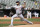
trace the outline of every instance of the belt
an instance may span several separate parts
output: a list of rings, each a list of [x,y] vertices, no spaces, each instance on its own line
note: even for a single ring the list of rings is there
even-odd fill
[[[17,15],[23,14],[21,13]]]

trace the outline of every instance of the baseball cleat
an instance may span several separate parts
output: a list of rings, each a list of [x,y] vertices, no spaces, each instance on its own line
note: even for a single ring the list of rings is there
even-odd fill
[[[33,24],[33,23],[29,21],[28,23]]]
[[[9,27],[13,27],[13,25],[9,25]]]
[[[30,22],[28,23],[32,24],[34,23]]]

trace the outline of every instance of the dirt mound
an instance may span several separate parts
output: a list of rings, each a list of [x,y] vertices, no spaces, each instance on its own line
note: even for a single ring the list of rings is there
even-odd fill
[[[40,24],[35,24],[31,25],[25,25],[13,26],[14,27],[40,27]],[[7,25],[6,27],[8,27]]]
[[[40,24],[35,24],[31,25],[27,25],[15,26],[13,27],[40,27]]]

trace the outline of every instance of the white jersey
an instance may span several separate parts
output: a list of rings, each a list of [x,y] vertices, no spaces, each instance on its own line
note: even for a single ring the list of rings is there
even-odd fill
[[[32,13],[27,11],[27,14],[30,15],[32,15],[30,14]]]
[[[16,4],[15,6],[12,6],[15,8],[16,12],[16,14],[21,14],[22,12],[21,8],[23,7],[20,5],[17,6]]]

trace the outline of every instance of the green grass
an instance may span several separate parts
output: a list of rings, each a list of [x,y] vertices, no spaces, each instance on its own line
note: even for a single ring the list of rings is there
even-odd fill
[[[27,20],[34,22],[32,21],[36,22],[40,22],[40,19],[29,19]],[[12,20],[8,19],[0,19],[1,22],[7,21],[7,22]],[[9,24],[0,24],[0,27],[5,26],[11,25]],[[19,25],[26,25],[24,24],[14,24],[14,26]],[[22,21],[20,19],[16,19],[13,21]]]
[[[0,21],[12,21],[9,19],[0,19]],[[16,19],[13,21],[22,21],[20,19]]]
[[[11,25],[9,24],[0,24],[0,27],[7,26]],[[21,25],[27,25],[25,24],[13,24],[14,26]]]
[[[9,24],[0,24],[0,26],[7,26],[11,24]],[[13,24],[14,26],[21,25],[27,25],[25,24]]]
[[[39,21],[40,23],[40,19],[27,19],[30,21]],[[6,21],[12,21],[9,19],[0,19],[0,21],[3,21],[1,22]],[[16,19],[13,21],[22,21],[20,19]]]
[[[27,20],[34,22],[32,21],[39,22],[40,22],[40,19],[29,19]]]

